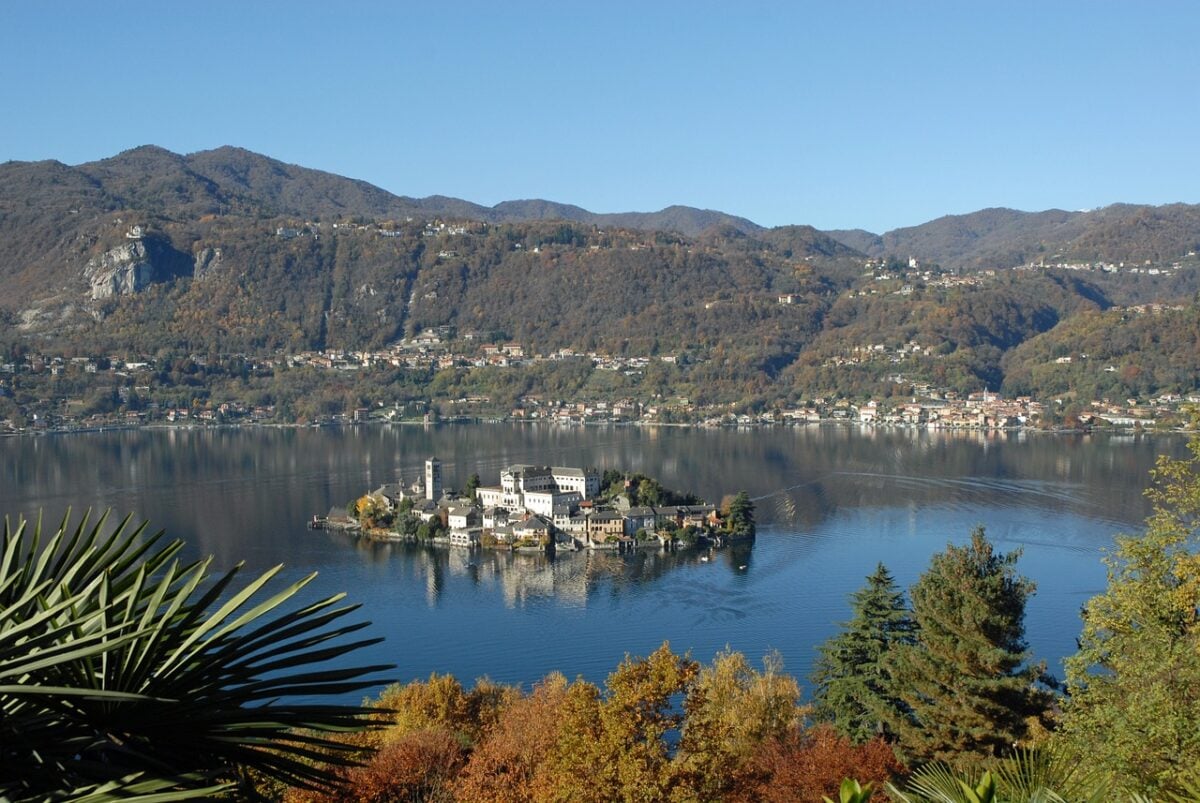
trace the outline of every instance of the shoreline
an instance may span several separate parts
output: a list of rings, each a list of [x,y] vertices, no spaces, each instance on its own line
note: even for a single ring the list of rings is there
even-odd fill
[[[459,417],[433,422],[410,420],[333,421],[313,423],[264,422],[188,423],[156,422],[141,424],[120,424],[71,428],[53,428],[0,433],[0,438],[39,437],[66,435],[149,430],[182,430],[189,431],[245,429],[314,429],[393,426],[430,428],[457,425],[507,425],[546,426],[562,428],[598,427],[678,428],[683,429],[749,431],[782,428],[835,427],[851,427],[864,430],[892,430],[967,433],[1013,433],[1047,435],[1173,435],[1195,433],[1197,429],[1185,426],[1155,427],[1054,428],[1027,427],[939,426],[924,424],[888,423],[865,423],[860,421],[829,418],[817,421],[711,425],[699,422],[593,421],[557,421],[546,419]]]

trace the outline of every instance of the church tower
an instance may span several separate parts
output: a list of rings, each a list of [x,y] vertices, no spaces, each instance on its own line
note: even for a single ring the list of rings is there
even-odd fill
[[[425,495],[428,500],[436,501],[440,499],[443,493],[442,468],[440,460],[435,457],[427,459],[425,466]]]

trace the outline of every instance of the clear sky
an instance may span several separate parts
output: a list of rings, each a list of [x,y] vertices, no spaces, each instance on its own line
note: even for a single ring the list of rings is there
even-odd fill
[[[601,212],[654,210],[676,203],[728,211],[766,225],[805,223],[824,228],[887,229],[990,206],[1080,209],[1116,203],[1200,202],[1200,3],[1193,0],[942,2],[623,2],[619,0],[339,3],[0,0],[0,159],[90,161],[150,142],[181,153],[233,144],[290,162],[360,178],[402,195],[448,194],[488,205],[507,199],[544,197]]]

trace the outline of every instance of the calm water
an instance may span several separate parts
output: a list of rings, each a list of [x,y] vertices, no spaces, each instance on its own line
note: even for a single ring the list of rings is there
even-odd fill
[[[816,648],[849,614],[846,598],[882,560],[906,587],[948,541],[961,542],[981,523],[1002,550],[1024,549],[1019,568],[1039,584],[1026,616],[1030,647],[1053,667],[1074,649],[1080,605],[1105,585],[1101,554],[1116,532],[1136,530],[1149,511],[1141,494],[1157,454],[1183,452],[1182,439],[959,434],[819,427],[746,431],[481,425],[425,429],[403,426],[312,430],[171,430],[0,439],[0,512],[58,518],[69,505],[133,513],[185,539],[194,554],[213,554],[222,569],[244,559],[252,571],[285,562],[290,577],[318,570],[313,597],[347,590],[386,642],[355,659],[397,663],[397,679],[423,677],[434,671],[529,684],[553,670],[601,681],[626,652],[643,655],[665,641],[706,661],[727,645],[755,659],[778,649],[792,673],[806,677]],[[669,487],[692,490],[712,500],[744,488],[758,501],[759,537],[752,546],[723,551],[705,563],[698,553],[541,557],[373,543],[304,528],[307,518],[400,476],[413,481],[429,454],[442,458],[447,485],[462,485],[473,471],[494,484],[502,467],[517,462],[621,468],[657,476]]]

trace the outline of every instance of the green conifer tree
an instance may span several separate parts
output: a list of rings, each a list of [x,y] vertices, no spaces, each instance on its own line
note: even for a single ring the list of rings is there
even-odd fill
[[[729,504],[728,517],[728,526],[733,533],[753,535],[755,533],[754,504],[745,491],[740,491]]]
[[[911,589],[913,617],[918,628],[914,644],[899,644],[884,658],[884,668],[892,675],[897,696],[908,708],[908,714],[894,721],[902,752],[912,761],[957,761],[1001,755],[1026,736],[1029,718],[1044,713],[1050,703],[1049,693],[1036,687],[1045,667],[1029,664],[1023,623],[1026,600],[1035,591],[1033,583],[1015,572],[1019,551],[1005,555],[996,552],[981,528],[975,529],[967,546],[951,546],[933,557],[929,568]]]
[[[813,674],[817,715],[830,721],[840,733],[856,743],[862,743],[877,735],[892,735],[886,724],[902,715],[906,709],[891,689],[891,677],[882,660],[895,644],[912,644],[915,627],[904,598],[884,564],[879,563],[875,571],[866,578],[866,585],[851,596],[853,618],[843,625],[843,630],[820,646]]]

